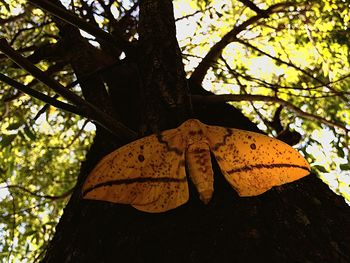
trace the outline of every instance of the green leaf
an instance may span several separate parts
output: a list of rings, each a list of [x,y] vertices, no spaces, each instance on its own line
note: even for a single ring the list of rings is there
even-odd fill
[[[7,130],[16,130],[23,125],[23,122],[17,122],[9,124],[9,127],[8,125]]]
[[[23,234],[25,237],[30,236],[31,236],[37,233],[37,230],[30,230],[28,231]]]
[[[338,153],[339,157],[344,158],[345,156],[345,155],[344,151],[342,147],[336,146]]]
[[[49,221],[51,222],[47,222],[46,225],[49,225],[55,227],[57,224],[57,222],[53,221]]]
[[[323,173],[328,173],[329,172],[324,166],[318,165],[313,165],[313,169],[314,168]]]
[[[2,135],[1,138],[0,145],[4,148],[10,145],[15,138],[16,138],[17,134],[12,134],[10,135]]]
[[[27,126],[24,128],[24,132],[26,136],[27,135],[29,139],[34,140],[36,140],[36,136],[35,134],[29,126]]]
[[[339,165],[340,169],[344,171],[345,170],[350,170],[350,164],[341,164]]]
[[[27,139],[21,130],[19,131],[18,132],[18,137],[19,135],[21,139],[26,140],[27,140]]]

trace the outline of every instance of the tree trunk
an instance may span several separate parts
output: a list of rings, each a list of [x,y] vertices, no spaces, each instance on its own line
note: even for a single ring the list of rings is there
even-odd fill
[[[81,187],[87,175],[103,155],[128,142],[118,140],[98,126],[94,142],[83,164],[76,188],[56,229],[56,233],[48,248],[43,262],[231,262],[350,262],[350,210],[342,198],[330,191],[328,187],[312,174],[303,179],[271,190],[257,197],[239,197],[224,179],[214,160],[215,188],[213,197],[208,205],[204,205],[199,199],[196,191],[190,183],[190,201],[179,208],[158,214],[143,213],[127,205],[121,205],[99,201],[82,200]],[[187,84],[181,58],[181,53],[176,40],[172,4],[171,0],[143,0],[140,4],[139,46],[137,60],[124,62],[120,65],[93,82],[85,82],[82,88],[85,97],[134,129],[138,128],[141,134],[172,128],[191,116],[199,119],[205,123],[234,127],[248,130],[259,131],[256,127],[237,110],[226,104],[220,104],[208,106],[194,104],[191,110],[188,87],[192,94],[207,94],[201,87],[193,83]],[[95,57],[88,53],[80,53],[79,62],[84,66],[89,58],[89,65],[101,65],[101,53]],[[70,61],[78,76],[80,68],[74,56]],[[106,82],[109,89],[108,98],[102,81]],[[86,68],[79,73],[82,75],[94,69]],[[67,41],[73,33],[61,37]]]

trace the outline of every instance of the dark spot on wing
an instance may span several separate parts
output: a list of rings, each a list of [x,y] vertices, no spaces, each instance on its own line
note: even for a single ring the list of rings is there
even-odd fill
[[[256,149],[256,144],[254,143],[253,142],[250,146],[251,149],[254,150]]]
[[[144,156],[140,154],[139,156],[138,154],[138,159],[141,163],[142,162],[145,160]]]

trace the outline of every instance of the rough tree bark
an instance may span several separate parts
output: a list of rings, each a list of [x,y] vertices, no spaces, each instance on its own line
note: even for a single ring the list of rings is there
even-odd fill
[[[330,191],[328,187],[313,175],[293,183],[273,189],[260,196],[247,198],[240,198],[223,178],[214,162],[215,182],[215,190],[213,198],[208,205],[202,205],[195,190],[190,184],[190,199],[188,203],[174,210],[159,214],[142,213],[129,206],[119,205],[97,201],[83,200],[81,196],[81,186],[89,172],[103,155],[128,142],[119,140],[98,126],[95,139],[83,164],[76,188],[56,229],[56,233],[49,245],[43,262],[244,262],[350,262],[350,210],[342,198]],[[207,94],[197,82],[187,82],[181,60],[181,54],[176,39],[172,4],[170,0],[143,0],[140,4],[139,42],[137,55],[98,77],[81,83],[85,98],[113,116],[143,134],[174,127],[191,116],[209,124],[224,125],[248,130],[259,131],[256,127],[236,109],[225,104],[209,105],[193,105],[193,113],[189,99],[189,90],[194,94]],[[72,51],[67,58],[79,77],[113,62],[103,52],[90,46],[71,25],[57,21],[61,34],[63,44]],[[108,93],[104,84],[108,86]]]

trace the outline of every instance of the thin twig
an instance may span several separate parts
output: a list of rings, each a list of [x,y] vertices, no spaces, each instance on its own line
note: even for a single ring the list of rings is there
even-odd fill
[[[85,126],[88,124],[89,120],[85,120],[84,124],[82,126],[79,130],[75,135],[73,139],[66,145],[62,146],[46,146],[47,148],[54,149],[69,149],[72,144],[77,140],[84,130]]]
[[[298,107],[289,102],[284,100],[277,97],[267,96],[261,95],[241,94],[243,95],[235,94],[223,94],[221,95],[214,95],[206,96],[196,95],[192,95],[192,101],[196,103],[204,103],[209,104],[226,102],[235,101],[257,101],[274,102],[284,106],[294,112],[301,117],[308,118],[306,119],[314,120],[332,127],[336,127],[341,129],[345,131],[345,132],[349,132],[349,129],[342,125],[328,120],[310,113],[305,112]]]
[[[258,109],[256,107],[253,102],[254,101],[250,101],[250,103],[255,112],[259,117],[265,125],[267,128],[270,133],[271,131],[270,126],[268,122],[262,115]],[[240,80],[238,75],[234,74],[236,81],[241,88],[241,91],[242,89],[243,93],[248,94],[248,93],[245,88],[246,87]],[[227,68],[228,68],[230,72],[234,72],[233,70],[228,63],[225,58],[221,55],[220,58],[224,63]]]
[[[25,17],[29,10],[26,10],[26,11],[17,15],[9,17],[9,18],[4,19],[0,18],[0,25],[2,26],[7,23],[13,22],[19,19],[23,19],[21,18]]]
[[[175,22],[177,22],[181,20],[189,18],[196,15],[196,14],[204,12],[202,11],[204,10],[198,10],[190,14],[180,17],[176,19],[175,18]],[[205,11],[209,9],[209,7],[208,7],[203,11]]]
[[[79,138],[83,131],[85,127],[89,122],[89,120],[85,120],[85,121],[82,126],[74,137],[71,141],[71,142],[68,143],[68,145],[66,145],[66,149],[69,149],[74,142]]]
[[[264,80],[256,78],[247,74],[247,73],[244,74],[240,73],[234,69],[231,68],[233,74],[235,75],[235,74],[241,77],[246,80],[254,82],[258,82],[262,84],[265,88],[277,87],[280,89],[304,90],[313,90],[321,88],[326,87],[329,85],[334,84],[338,82],[340,82],[348,78],[350,78],[350,72],[349,74],[345,74],[341,76],[337,79],[332,81],[328,81],[323,84],[310,86],[306,88],[294,86],[284,86],[280,85],[277,83],[270,83]],[[182,53],[183,56],[196,58],[203,59],[203,58],[204,57],[186,53]],[[350,95],[350,92],[342,91],[333,91],[333,94],[345,94]],[[211,61],[212,65],[216,65],[217,67],[215,68],[220,68],[217,66],[222,66],[222,64],[220,64],[217,60],[215,61]],[[232,83],[226,83],[229,84],[234,84]]]
[[[31,210],[35,209],[39,207],[47,204],[52,201],[44,201],[42,202],[37,204],[33,206],[28,207],[23,209],[17,210],[16,213],[10,213],[2,214],[0,215],[2,218],[6,218],[11,217],[14,215],[18,215],[22,213],[27,212]]]
[[[51,106],[49,105],[51,104],[47,103],[45,105],[41,107],[39,111],[37,113],[32,120],[34,122],[43,114],[47,111],[46,110]],[[54,99],[57,99],[59,96],[60,95],[56,94],[50,98]]]
[[[83,112],[73,105],[57,100],[53,97],[51,97],[47,95],[37,91],[18,82],[1,73],[0,74],[0,80],[20,91],[46,103],[60,109],[85,117],[83,113]]]
[[[73,192],[75,187],[72,188],[62,194],[57,196],[49,195],[42,195],[37,193],[40,191],[35,192],[31,191],[24,187],[19,185],[6,185],[5,189],[6,188],[11,189],[18,189],[24,192],[36,197],[41,198],[52,200],[64,199],[65,198],[69,196]]]
[[[249,81],[253,81],[261,83],[262,87],[271,89],[276,92],[277,89],[293,89],[292,87],[284,87],[277,84],[268,83],[268,82],[246,75],[239,73],[233,69],[232,69],[228,63],[223,57],[224,56],[220,56],[221,59],[224,63],[229,72],[233,74],[236,78],[237,83],[241,86],[242,86],[238,78],[238,76]],[[324,93],[320,92],[320,93],[325,95],[314,96],[310,96],[280,91],[278,90],[278,93],[281,93],[286,94],[291,96],[307,98],[315,99],[319,99],[329,97],[339,97],[340,95],[344,96],[350,94],[347,92],[340,92],[334,91],[328,93]],[[310,90],[319,88],[325,86],[321,85],[323,86],[316,86],[308,88],[299,88],[295,87],[294,90],[304,90],[308,91]],[[350,76],[349,74],[348,74],[332,82],[333,83],[344,79]],[[257,86],[255,87],[259,87],[261,86]],[[231,83],[226,83],[229,84]],[[255,86],[250,86],[253,87]]]

